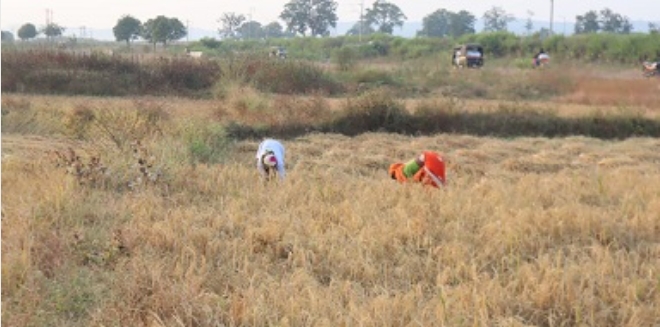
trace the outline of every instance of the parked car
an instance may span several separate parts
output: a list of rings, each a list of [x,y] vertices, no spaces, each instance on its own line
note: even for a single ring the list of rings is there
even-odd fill
[[[478,44],[470,43],[472,44],[465,44],[454,48],[452,56],[452,64],[456,67],[461,68],[465,67],[472,68],[478,68],[483,66],[484,62],[483,47]]]

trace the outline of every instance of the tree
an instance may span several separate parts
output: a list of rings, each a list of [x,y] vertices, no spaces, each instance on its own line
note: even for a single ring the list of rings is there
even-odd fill
[[[264,35],[263,30],[261,23],[254,21],[247,21],[242,24],[236,31],[241,38],[248,39],[260,38]]]
[[[187,31],[183,23],[176,18],[169,18],[161,15],[153,19],[149,19],[143,26],[143,30],[142,37],[152,43],[155,49],[156,43],[163,43],[163,46],[166,46],[168,42],[180,39],[186,35],[187,35]]]
[[[347,31],[346,35],[356,36],[361,35],[368,35],[372,34],[376,32],[374,28],[369,24],[365,21],[361,21],[363,22],[357,22]]]
[[[305,36],[307,35],[308,29],[312,36],[325,36],[329,35],[329,27],[336,27],[336,23],[338,19],[336,12],[338,4],[333,0],[291,0],[285,7],[279,17],[287,24],[287,31]]]
[[[416,33],[420,36],[441,37],[448,36],[450,30],[449,26],[451,23],[451,16],[453,13],[445,9],[439,9],[423,18],[422,25],[422,29]]]
[[[612,33],[629,34],[632,30],[632,25],[629,21],[628,18],[613,12],[610,8],[606,8],[600,11],[600,24],[602,32]]]
[[[533,27],[533,23],[532,18],[534,15],[535,14],[531,11],[529,10],[527,11],[528,17],[525,23],[525,26],[524,26],[528,36],[532,34]]]
[[[237,14],[233,12],[226,12],[228,13],[223,13],[219,21],[222,25],[222,29],[221,27],[218,31],[220,35],[226,38],[232,38],[236,37],[236,29],[246,20],[245,16],[241,14]]]
[[[576,16],[575,32],[576,34],[591,33],[597,33],[600,29],[600,25],[597,12],[592,10],[584,14],[585,15],[580,15]]]
[[[263,31],[266,38],[278,38],[283,36],[283,27],[277,22],[271,22],[263,27]]]
[[[394,4],[390,3],[385,0],[376,0],[372,6],[372,8],[367,8],[365,16],[366,22],[370,25],[375,25],[378,27],[378,31],[383,33],[392,34],[394,26],[401,27],[407,18],[403,13],[399,7]]]
[[[474,25],[476,21],[476,17],[468,11],[462,10],[457,13],[452,15],[450,18],[450,35],[456,38],[465,34],[474,34],[475,30]]]
[[[24,41],[30,39],[35,38],[38,34],[37,30],[34,24],[30,23],[26,23],[20,27],[17,33],[19,38]]]
[[[648,24],[649,33],[652,34],[660,34],[660,28],[659,24],[654,23],[650,22]]]
[[[59,24],[53,23],[49,23],[49,24],[43,27],[42,29],[42,33],[48,37],[50,39],[57,37],[62,35],[66,28],[58,25]]]
[[[113,30],[114,35],[117,41],[125,41],[128,47],[130,45],[130,41],[137,39],[140,35],[142,31],[142,26],[141,22],[137,19],[129,15],[126,15],[119,19]]]
[[[11,32],[7,31],[1,31],[1,41],[4,42],[13,42],[14,40],[14,36]]]
[[[507,13],[501,8],[496,6],[485,12],[483,16],[484,24],[484,31],[489,32],[506,31],[508,23],[516,19],[514,16]]]
[[[475,33],[474,24],[476,20],[475,16],[468,12],[463,10],[458,13],[451,12],[445,9],[439,9],[423,18],[422,26],[422,30],[418,31],[418,36],[441,37],[449,36],[458,37],[465,34]]]

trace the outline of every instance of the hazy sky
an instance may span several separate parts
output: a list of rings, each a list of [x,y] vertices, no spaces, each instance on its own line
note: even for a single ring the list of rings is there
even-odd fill
[[[253,19],[265,24],[277,20],[284,6],[290,0],[129,0],[100,1],[92,0],[1,0],[0,5],[0,24],[3,30],[15,31],[23,24],[29,22],[35,24],[38,28],[45,24],[46,16],[46,9],[51,9],[54,22],[68,29],[64,32],[77,31],[82,25],[88,28],[107,29],[112,28],[121,16],[128,14],[144,22],[159,15],[177,18],[192,28],[215,30],[219,27],[218,19],[223,12],[235,12],[245,14],[247,18],[252,14]],[[473,1],[457,0],[432,1],[428,0],[390,0],[402,9],[410,21],[421,21],[423,17],[440,8],[445,8],[452,11],[467,10],[479,17],[488,9],[496,5],[501,7],[518,18],[526,18],[528,10],[534,13],[533,20],[549,21],[550,11],[550,0],[478,0]],[[633,20],[640,20],[660,22],[660,0],[555,0],[555,22],[563,21],[572,22],[576,16],[592,9],[600,10],[606,7]],[[339,21],[356,21],[359,17],[361,0],[337,0]],[[370,6],[375,0],[364,0],[365,9]]]

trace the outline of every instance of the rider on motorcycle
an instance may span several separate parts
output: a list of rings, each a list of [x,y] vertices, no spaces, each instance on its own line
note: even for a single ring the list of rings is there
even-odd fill
[[[660,70],[660,60],[655,60],[657,61],[651,61],[647,62],[646,67],[651,70]]]
[[[660,74],[660,59],[653,61],[646,61],[643,63],[644,71],[644,75],[648,77],[648,76],[652,76],[658,74]]]
[[[545,62],[549,61],[550,57],[549,56],[544,50],[545,49],[541,48],[538,53],[535,54],[533,58],[535,67],[539,67],[543,62]]]

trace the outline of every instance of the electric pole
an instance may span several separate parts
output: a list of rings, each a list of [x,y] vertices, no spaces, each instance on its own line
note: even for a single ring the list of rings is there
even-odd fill
[[[554,10],[554,0],[550,0],[551,5],[550,12],[550,35],[553,35],[553,28]]]
[[[51,24],[52,22],[53,13],[51,9],[47,8],[46,11],[46,24],[47,26]]]
[[[362,43],[363,23],[363,14],[364,2],[363,0],[360,4],[360,11],[359,30],[359,43]]]

